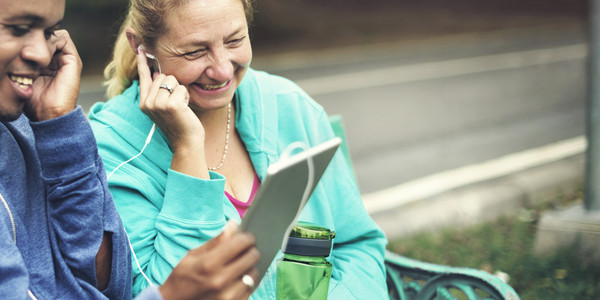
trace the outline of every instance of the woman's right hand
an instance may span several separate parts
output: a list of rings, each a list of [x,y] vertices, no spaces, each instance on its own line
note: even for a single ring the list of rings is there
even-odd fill
[[[163,285],[159,289],[164,300],[203,299],[247,299],[254,291],[243,283],[242,278],[245,274],[251,276],[255,283],[258,283],[258,272],[255,267],[260,258],[258,250],[254,247],[255,239],[252,234],[238,231],[237,224],[230,222],[223,232],[218,236],[210,240],[200,247],[190,250],[174,269]]]
[[[140,91],[140,109],[148,116],[165,135],[169,141],[173,151],[172,169],[195,177],[208,178],[208,174],[204,152],[204,143],[205,133],[203,125],[189,106],[189,94],[186,88],[178,83],[174,76],[155,73],[151,75],[144,49],[140,48],[137,54],[137,62]],[[164,88],[160,88],[161,84],[166,84],[172,88],[171,92]]]

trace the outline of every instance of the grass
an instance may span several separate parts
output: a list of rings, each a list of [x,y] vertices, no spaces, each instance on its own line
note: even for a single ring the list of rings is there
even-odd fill
[[[509,284],[515,289],[522,299],[600,299],[600,264],[583,263],[580,259],[583,255],[573,246],[558,250],[554,253],[542,257],[534,254],[533,249],[538,218],[543,211],[561,205],[581,201],[581,191],[570,195],[565,195],[547,202],[544,206],[501,217],[495,221],[467,228],[442,230],[434,233],[423,233],[392,241],[389,246],[389,250],[411,258],[431,263],[480,269],[493,273],[497,271],[508,273],[510,277]]]

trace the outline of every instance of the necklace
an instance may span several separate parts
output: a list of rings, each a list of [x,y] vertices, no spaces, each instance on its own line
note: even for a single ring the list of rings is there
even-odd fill
[[[208,169],[212,171],[216,171],[220,169],[223,165],[225,161],[227,154],[229,142],[230,132],[231,111],[231,101],[228,105],[228,112],[226,130],[226,137],[224,149],[222,157],[220,162],[218,166],[216,167],[209,167]]]

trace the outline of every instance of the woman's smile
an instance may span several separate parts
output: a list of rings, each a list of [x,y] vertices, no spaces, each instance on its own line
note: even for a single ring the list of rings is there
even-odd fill
[[[197,93],[197,94],[206,96],[215,95],[220,95],[224,93],[228,92],[232,85],[233,81],[234,80],[228,80],[220,84],[208,84],[194,83],[190,84],[191,89]]]
[[[232,80],[228,80],[220,84],[202,84],[200,83],[198,84],[202,89],[207,90],[216,90],[224,87]]]

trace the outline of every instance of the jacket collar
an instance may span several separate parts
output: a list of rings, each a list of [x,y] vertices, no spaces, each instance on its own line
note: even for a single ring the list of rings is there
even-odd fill
[[[269,75],[249,68],[236,92],[235,100],[236,102],[236,128],[248,151],[255,169],[262,181],[266,175],[267,169],[270,164],[278,159],[277,143],[278,139],[278,130],[277,97],[268,79]]]

